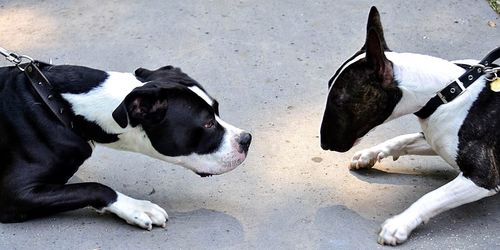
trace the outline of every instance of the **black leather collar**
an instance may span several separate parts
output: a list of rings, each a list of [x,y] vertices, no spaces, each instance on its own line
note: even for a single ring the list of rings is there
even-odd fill
[[[55,91],[52,85],[49,81],[43,74],[39,68],[40,65],[46,64],[38,61],[33,61],[24,66],[23,64],[22,68],[24,68],[24,72],[32,86],[35,91],[54,116],[65,126],[71,129],[74,129],[73,123],[74,115],[68,103],[64,101],[60,94]]]
[[[457,79],[449,84],[441,90],[432,98],[418,111],[413,113],[421,119],[425,119],[429,117],[440,105],[450,102],[463,93],[466,89],[469,86],[485,73],[484,71],[485,67],[491,66],[494,61],[500,58],[500,46],[492,51],[482,60],[476,65],[466,67],[466,72]],[[460,64],[456,64],[462,67],[466,65]]]

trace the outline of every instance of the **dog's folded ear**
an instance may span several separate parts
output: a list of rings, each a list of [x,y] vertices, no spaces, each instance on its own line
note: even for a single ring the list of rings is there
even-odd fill
[[[142,78],[144,79],[148,77],[148,76],[153,72],[149,70],[141,67],[141,68],[136,69],[134,73],[136,77]]]
[[[116,108],[112,114],[113,117],[120,127],[125,128],[130,124],[133,128],[134,127],[140,124],[145,125],[152,125],[161,122],[165,116],[167,108],[167,98],[163,89],[155,87],[147,87],[143,86],[135,89],[127,95],[123,102]]]

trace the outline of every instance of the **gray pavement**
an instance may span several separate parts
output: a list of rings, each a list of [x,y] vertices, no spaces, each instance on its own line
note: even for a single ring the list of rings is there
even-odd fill
[[[500,44],[500,30],[487,25],[488,20],[500,24],[500,19],[483,0],[423,1],[217,1],[0,1],[0,46],[59,64],[77,64],[108,70],[132,72],[138,67],[154,68],[169,64],[180,67],[205,87],[221,104],[221,115],[228,121],[252,132],[254,138],[247,161],[234,171],[221,176],[202,178],[180,167],[135,154],[98,147],[72,181],[99,181],[135,198],[148,199],[165,208],[171,217],[166,229],[156,228],[150,232],[133,227],[110,215],[99,215],[89,208],[17,224],[0,224],[0,249],[373,249],[388,248],[376,244],[378,226],[387,218],[402,211],[421,196],[452,179],[458,173],[437,157],[402,157],[399,161],[385,160],[370,171],[349,172],[346,166],[354,152],[397,135],[419,131],[415,118],[410,116],[383,125],[367,136],[361,144],[344,154],[322,151],[319,146],[319,125],[327,92],[327,81],[341,63],[355,52],[364,42],[366,20],[370,5],[377,5],[381,13],[388,43],[392,50],[428,54],[448,59],[479,58]],[[417,229],[400,249],[500,249],[500,197],[495,196],[444,213]]]

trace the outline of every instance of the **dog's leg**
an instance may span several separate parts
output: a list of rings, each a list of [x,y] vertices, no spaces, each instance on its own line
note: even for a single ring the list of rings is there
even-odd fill
[[[97,183],[75,183],[77,184],[57,185],[38,185],[32,188],[18,191],[13,193],[16,197],[1,200],[0,209],[0,221],[5,223],[14,222],[20,222],[31,218],[43,216],[60,212],[68,211],[90,206],[102,212],[108,211],[114,213],[128,222],[146,229],[151,230],[153,225],[164,227],[168,217],[166,212],[157,205],[148,201],[136,200],[119,193],[104,185]]]
[[[117,197],[116,201],[112,203],[108,206],[103,208],[100,212],[105,212],[107,211],[115,214],[119,217],[125,220],[127,223],[139,226],[146,229],[151,230],[153,225],[164,227],[166,226],[166,222],[168,218],[166,211],[157,205],[149,201],[143,200],[137,200],[117,192]]]
[[[349,168],[352,169],[371,168],[375,163],[389,156],[393,156],[393,160],[397,160],[401,155],[437,155],[426,141],[423,133],[415,133],[411,134],[403,135],[393,138],[375,146],[355,153],[351,161]]]
[[[378,243],[394,245],[405,241],[413,229],[422,223],[426,223],[429,219],[438,214],[445,211],[459,206],[468,203],[493,195],[499,190],[490,190],[477,186],[473,181],[463,176],[461,172],[454,180],[435,190],[423,196],[402,213],[391,218],[385,221],[379,234]]]

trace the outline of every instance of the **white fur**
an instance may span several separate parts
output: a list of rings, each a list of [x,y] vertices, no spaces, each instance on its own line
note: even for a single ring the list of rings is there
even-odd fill
[[[99,86],[84,94],[62,94],[63,98],[70,102],[76,115],[82,115],[86,119],[97,124],[105,131],[109,133],[123,133],[127,129],[122,129],[115,121],[112,116],[113,112],[130,92],[135,88],[143,85],[144,83],[136,79],[134,75],[130,73],[112,72],[107,72],[109,75],[107,79]]]
[[[350,168],[351,169],[371,168],[377,161],[380,162],[384,158],[392,156],[394,161],[403,155],[437,155],[426,141],[422,133],[411,134],[403,135],[393,138],[375,146],[355,153],[351,161]]]
[[[460,173],[454,180],[435,190],[423,196],[402,213],[391,218],[385,221],[379,234],[378,243],[394,245],[405,241],[413,229],[422,223],[426,223],[432,217],[442,212],[495,194],[496,190],[489,190],[479,187],[469,179],[465,177]]]
[[[390,52],[386,54],[389,60],[393,61],[395,80],[399,83],[399,87],[403,93],[402,98],[395,108],[394,111],[387,120],[393,119],[406,114],[411,114],[417,111],[425,105],[428,100],[435,96],[437,92],[464,73],[465,70],[445,60],[433,57],[415,54]],[[473,102],[484,87],[484,77],[481,78],[468,87],[465,92],[448,104],[442,105],[427,119],[420,120],[421,126],[427,141],[437,154],[438,154],[452,166],[458,168],[456,161],[458,142],[458,131],[462,124]]]
[[[403,94],[402,98],[394,110],[388,121],[406,114],[411,114],[417,111],[423,107],[429,99],[436,95],[436,92],[440,90],[463,73],[463,69],[445,60],[439,58],[423,55],[407,53],[386,52],[386,57],[393,62],[393,70],[395,79]]]
[[[99,212],[110,212],[115,214],[119,217],[125,220],[128,224],[136,225],[147,230],[151,230],[153,225],[164,227],[166,226],[166,221],[168,220],[168,216],[165,210],[155,204],[145,200],[140,200],[134,199],[116,191],[117,195],[117,200],[113,203],[106,207]]]

